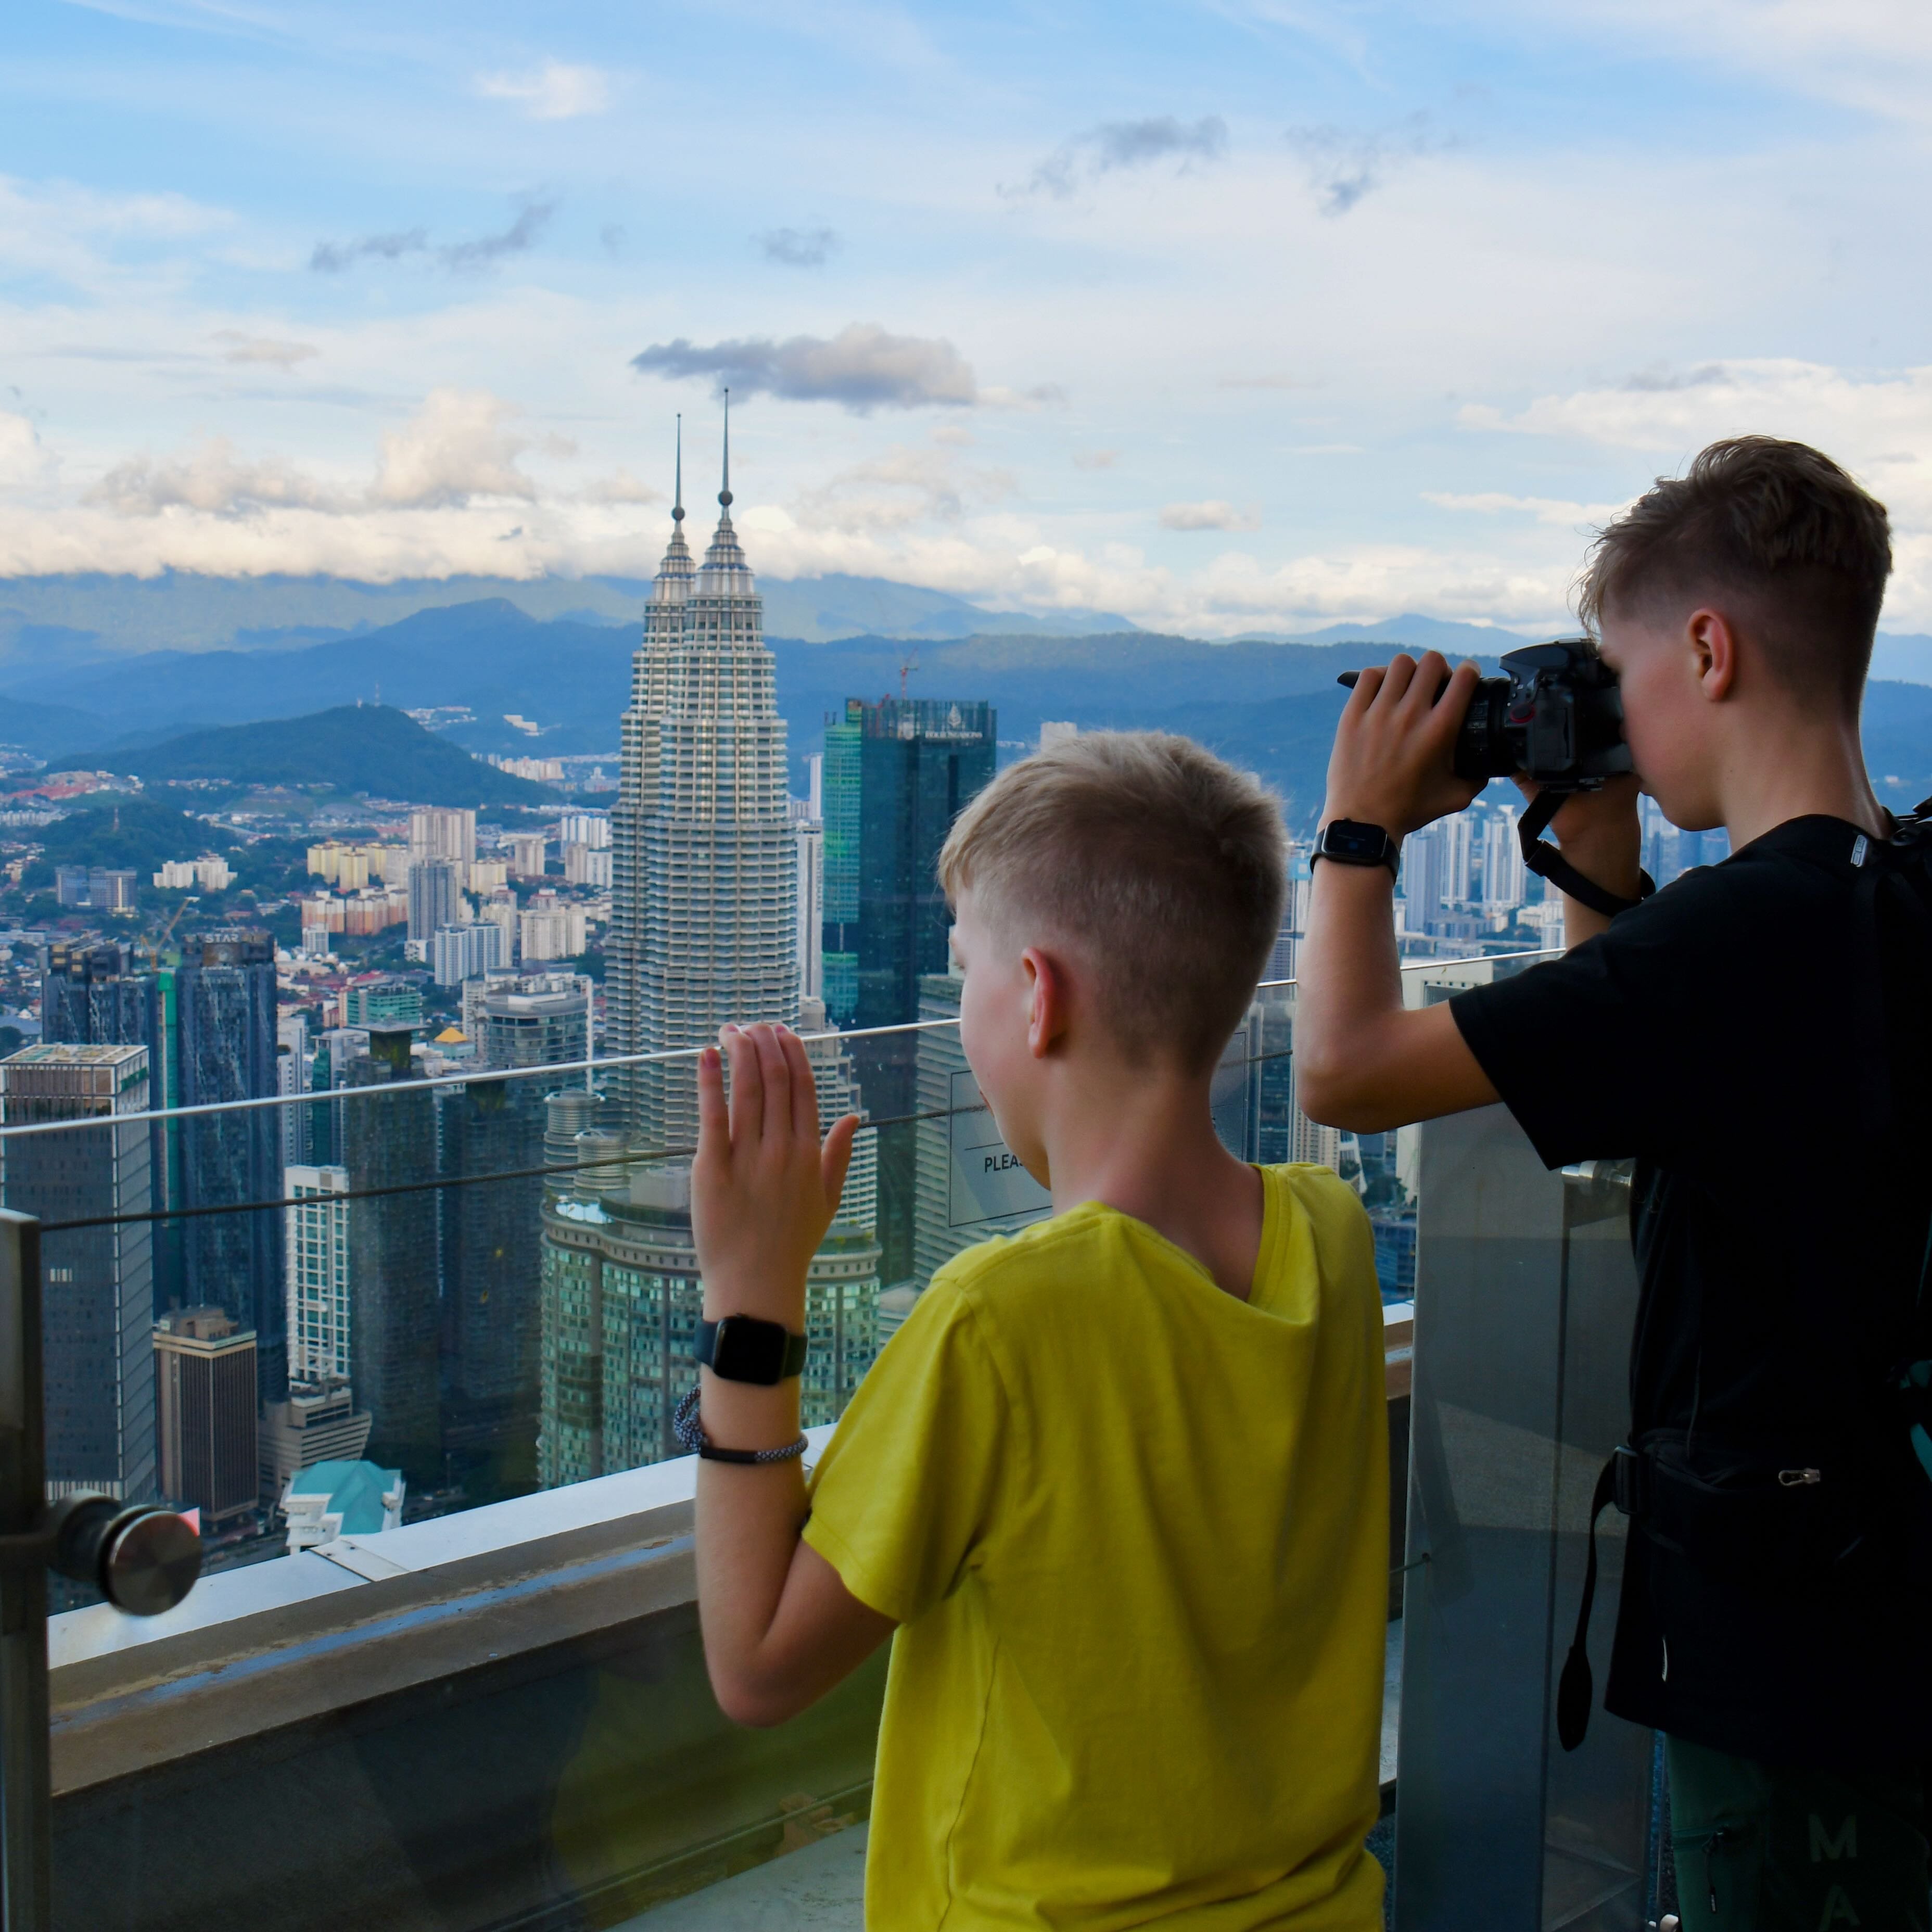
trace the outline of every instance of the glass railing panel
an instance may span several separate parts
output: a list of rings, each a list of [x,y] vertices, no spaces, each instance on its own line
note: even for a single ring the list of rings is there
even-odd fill
[[[668,1415],[696,1376],[692,1354],[701,1295],[688,1227],[688,1142],[642,1130],[653,1067],[691,1056],[488,1068],[341,1036],[324,1064],[266,1104],[142,1115],[116,1130],[171,1149],[146,1202],[92,1216],[175,1244],[172,1300],[206,1293],[253,1340],[257,1478],[244,1521],[203,1512],[209,1568],[216,1574],[308,1546],[333,1587],[387,1587],[382,1537],[482,1508],[599,1485],[676,1455]],[[844,1211],[813,1266],[805,1394],[808,1425],[832,1423],[934,1273],[952,1255],[990,1234],[1026,1226],[1050,1204],[1002,1141],[965,1064],[957,1032],[957,982],[922,985],[916,1024],[831,1035],[811,1045],[827,1119],[854,1106],[866,1118]],[[740,1734],[722,1726],[692,1745],[718,1799],[597,1865],[566,1859],[562,1792],[588,1789],[553,1766],[544,1843],[556,1897],[631,1911],[863,1814],[870,1745],[758,1762],[790,1767],[775,1798],[740,1763]],[[1216,1072],[1214,1118],[1224,1142],[1245,1159],[1334,1166],[1360,1192],[1376,1228],[1390,1330],[1391,1450],[1406,1465],[1408,1434],[1407,1309],[1414,1284],[1420,1144],[1408,1132],[1360,1139],[1317,1126],[1295,1100],[1292,981],[1262,986]],[[578,1659],[526,1668],[531,1696],[602,1711],[646,1734],[665,1675],[596,1664],[610,1679],[592,1694]],[[20,1149],[64,1144],[74,1150],[98,1124],[0,1122],[0,1185],[22,1172]],[[1511,967],[1508,962],[1418,962],[1405,968],[1418,1002]],[[374,1775],[340,1740],[317,1744],[307,1776],[318,1793]],[[300,1480],[318,1461],[374,1466],[352,1496],[308,1498]],[[1406,1490],[1394,1496],[1390,1615],[1415,1585],[1402,1540]],[[1573,1804],[1579,1858],[1613,1832],[1586,1787]],[[471,1770],[448,1768],[450,1814],[493,1815]],[[842,1722],[870,1738],[878,1684],[854,1688]],[[461,1753],[457,1732],[423,1733],[422,1766]],[[112,1802],[139,1814],[157,1787],[142,1777]],[[193,1740],[155,1717],[160,1762]],[[253,1774],[204,1764],[183,1786]],[[101,1790],[69,1796],[76,1818],[110,1801]],[[666,1713],[687,1708],[685,1690],[662,1690]]]
[[[1556,1690],[1577,1614],[1593,1486],[1627,1425],[1624,1387],[1636,1288],[1628,1240],[1628,1180],[1614,1173],[1551,1175],[1503,1109],[1494,1108],[1429,1124],[1420,1137],[1420,1222],[1394,1923],[1416,1929],[1458,1922],[1478,1898],[1495,1924],[1600,1928],[1640,1928],[1648,1898],[1650,1734],[1597,1709],[1580,1749],[1566,1753],[1556,1734]],[[1622,1546],[1622,1521],[1610,1511],[1598,1537],[1602,1573],[1590,1649],[1599,1691],[1604,1681]]]

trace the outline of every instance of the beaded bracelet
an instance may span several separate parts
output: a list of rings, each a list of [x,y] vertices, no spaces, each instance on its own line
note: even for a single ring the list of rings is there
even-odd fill
[[[808,1447],[808,1439],[802,1432],[793,1443],[778,1448],[753,1450],[726,1449],[714,1445],[704,1431],[699,1413],[700,1390],[694,1386],[680,1400],[673,1418],[674,1433],[682,1447],[703,1459],[742,1465],[764,1465],[793,1460],[802,1455]]]

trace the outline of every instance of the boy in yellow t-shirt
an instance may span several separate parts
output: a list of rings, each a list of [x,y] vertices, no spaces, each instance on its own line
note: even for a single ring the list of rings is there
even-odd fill
[[[1388,1540],[1382,1346],[1370,1234],[1359,1202],[1326,1168],[1248,1167],[1220,1147],[1209,1113],[1212,1070],[1246,1007],[1280,921],[1285,858],[1278,811],[1256,784],[1180,737],[1104,733],[1070,740],[1009,768],[961,814],[940,861],[956,922],[963,1048],[1010,1148],[1053,1196],[1053,1219],[963,1253],[942,1269],[860,1389],[806,1490],[796,1459],[806,1270],[836,1208],[856,1122],[842,1120],[821,1142],[805,1050],[784,1028],[727,1028],[729,1110],[719,1053],[704,1054],[692,1202],[707,1318],[700,1402],[685,1426],[699,1454],[698,1566],[706,1657],[721,1706],[743,1723],[776,1724],[810,1704],[892,1635],[866,1878],[872,1932],[1146,1927],[1367,1932],[1381,1925],[1382,1874],[1363,1846],[1376,1818]]]

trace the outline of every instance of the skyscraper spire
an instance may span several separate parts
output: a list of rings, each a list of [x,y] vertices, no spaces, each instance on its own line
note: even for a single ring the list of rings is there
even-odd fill
[[[682,500],[681,466],[681,412],[676,417],[676,438],[674,505],[672,514],[675,524],[681,524],[685,515]]]
[[[723,392],[724,411],[722,483],[718,500],[728,520],[728,508],[734,500],[729,482],[729,389],[727,386]]]

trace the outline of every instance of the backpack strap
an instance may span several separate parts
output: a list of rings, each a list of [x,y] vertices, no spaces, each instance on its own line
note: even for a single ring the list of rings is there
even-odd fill
[[[1594,1704],[1594,1682],[1587,1653],[1587,1640],[1598,1581],[1597,1523],[1604,1510],[1617,1497],[1621,1467],[1634,1453],[1621,1446],[1600,1472],[1592,1499],[1586,1574],[1573,1642],[1560,1676],[1556,1700],[1556,1720],[1559,1743],[1566,1752],[1575,1750],[1585,1740]]]

